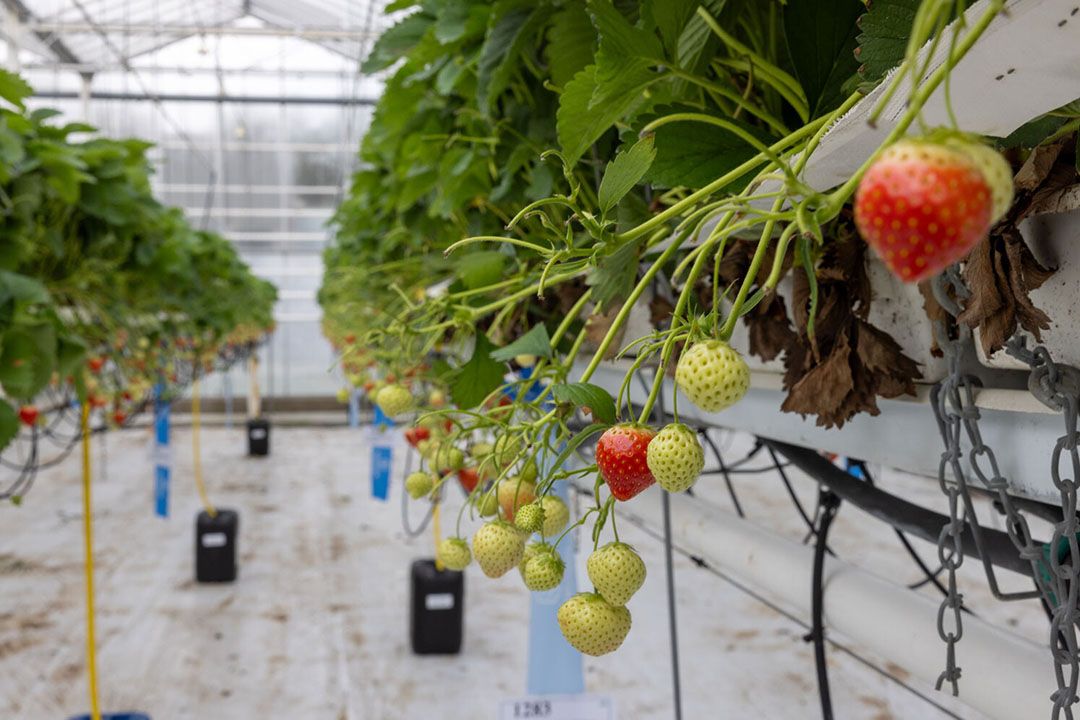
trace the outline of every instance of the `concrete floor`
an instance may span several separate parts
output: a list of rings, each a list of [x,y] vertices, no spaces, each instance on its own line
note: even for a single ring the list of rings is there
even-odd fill
[[[370,498],[367,436],[364,430],[277,428],[270,459],[245,458],[243,431],[212,428],[203,433],[204,461],[212,498],[241,512],[241,576],[234,586],[199,586],[192,581],[193,524],[198,505],[190,479],[189,430],[176,431],[173,517],[162,521],[151,514],[152,477],[148,430],[130,430],[95,439],[95,505],[101,687],[106,710],[143,709],[157,720],[220,719],[388,720],[430,718],[473,720],[495,717],[498,700],[524,693],[529,598],[515,572],[492,582],[473,565],[466,574],[466,645],[460,658],[413,657],[407,641],[408,566],[411,559],[430,553],[430,535],[410,541],[401,528],[399,483],[386,504]],[[42,475],[21,508],[0,507],[0,719],[45,720],[86,712],[79,477],[76,457]],[[787,719],[819,716],[811,649],[802,639],[806,629],[721,577],[677,555],[684,718]],[[630,604],[635,626],[620,652],[586,662],[587,688],[615,697],[620,719],[672,718],[663,545],[644,529],[619,526],[624,539],[637,547],[651,569],[646,585]],[[829,653],[836,717],[844,719],[979,718],[978,714],[854,646]],[[840,556],[896,578],[915,580],[920,576],[888,529],[855,510],[843,510],[834,528],[833,545]],[[805,531],[774,475],[747,475],[736,481],[749,517],[799,538]],[[964,597],[984,616],[1037,639],[1045,636],[1045,622],[1030,604],[1005,606],[991,601],[973,563],[965,563]],[[938,488],[925,480],[886,473],[880,481],[909,498],[940,507]],[[698,484],[702,501],[731,506],[718,480]],[[814,486],[795,475],[799,493],[811,505]],[[745,450],[748,438],[730,436],[732,459]],[[934,556],[928,544],[918,545],[929,563]],[[405,449],[399,445],[394,458],[400,468]]]

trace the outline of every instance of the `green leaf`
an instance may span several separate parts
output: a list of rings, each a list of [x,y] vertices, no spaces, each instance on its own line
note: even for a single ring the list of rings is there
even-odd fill
[[[384,32],[377,40],[361,68],[362,73],[372,73],[389,67],[416,47],[434,23],[434,18],[422,11],[406,17]]]
[[[80,338],[72,336],[59,338],[57,346],[57,364],[56,371],[62,378],[75,374],[75,371],[81,367],[88,350],[86,343]]]
[[[637,276],[639,251],[641,243],[640,239],[624,243],[606,256],[602,257],[586,279],[586,283],[593,288],[593,297],[599,310],[605,310],[626,297],[629,293]]]
[[[672,187],[683,186],[694,189],[704,186],[729,172],[754,156],[757,151],[743,139],[723,128],[702,123],[672,123],[657,128],[654,139],[656,151],[656,156],[646,176],[647,180],[659,187]],[[768,137],[752,126],[738,123],[746,130],[766,141]],[[669,110],[678,111],[677,107],[664,107],[662,111],[665,115]],[[734,184],[727,189],[733,190],[742,188],[739,184]]]
[[[858,29],[857,22],[865,7],[861,0],[787,0],[783,17],[787,45],[794,69],[805,93],[813,119],[838,106],[843,101],[842,88],[846,81],[858,71],[859,65],[855,57]]]
[[[642,12],[655,24],[670,55],[675,57],[682,34],[690,23],[696,16],[697,7],[702,4],[701,0],[647,0],[643,5]]]
[[[855,52],[857,60],[861,63],[859,73],[864,84],[871,87],[881,81],[888,72],[903,61],[916,14],[922,0],[875,0],[858,22],[860,33],[857,38],[858,46]]]
[[[538,323],[526,333],[508,345],[494,350],[491,354],[491,359],[502,362],[507,362],[519,355],[532,355],[540,357],[550,357],[552,352],[550,337],[544,324]]]
[[[535,39],[536,31],[549,17],[550,7],[543,4],[538,5],[528,0],[500,0],[492,11],[494,24],[489,31],[482,50],[477,71],[478,103],[481,108],[489,113],[496,99],[508,87],[513,76],[520,66],[520,56],[527,43]]]
[[[462,255],[456,259],[456,274],[466,289],[474,289],[490,285],[501,279],[506,258],[503,253],[496,251],[480,251]]]
[[[38,325],[17,327],[5,333],[3,346],[0,350],[0,384],[7,395],[21,399],[30,399],[47,385],[55,366],[56,352],[56,330],[50,325],[42,324]]]
[[[0,69],[0,97],[21,110],[25,108],[24,100],[33,94],[33,88],[20,76],[7,70]]]
[[[30,303],[49,303],[49,293],[43,284],[35,278],[0,269],[0,304],[12,300]]]
[[[19,427],[19,420],[17,412],[9,403],[0,398],[0,452],[4,449],[18,433]]]
[[[996,142],[1000,149],[1007,149],[1019,147],[1031,149],[1039,145],[1049,137],[1057,132],[1059,128],[1067,122],[1068,118],[1047,115],[1043,115],[1028,122],[1016,129],[1008,136]]]
[[[600,209],[605,214],[612,208],[642,179],[654,160],[656,153],[652,136],[648,136],[640,139],[627,150],[620,151],[608,165],[601,181],[598,194]]]
[[[504,382],[505,365],[492,359],[490,355],[495,347],[485,335],[481,333],[476,336],[474,352],[470,360],[460,368],[451,381],[450,388],[452,400],[461,409],[470,409],[480,404],[492,392]]]
[[[568,163],[576,163],[589,148],[618,120],[632,115],[647,102],[642,92],[657,78],[652,72],[638,63],[627,63],[604,71],[607,79],[602,83],[598,78],[598,65],[590,65],[577,74],[564,88],[557,113],[557,134]]]
[[[600,37],[600,52],[612,60],[618,59],[639,58],[649,62],[657,62],[663,60],[663,50],[659,39],[655,33],[632,25],[612,3],[611,0],[588,0],[588,8]]]
[[[574,76],[593,61],[597,36],[583,5],[575,2],[569,4],[555,15],[548,34],[547,57],[552,83],[561,89],[572,80]]]
[[[589,408],[593,417],[602,422],[608,424],[614,423],[616,419],[616,410],[614,401],[608,391],[598,386],[588,383],[580,383],[564,384],[560,383],[552,386],[552,395],[559,403],[569,403],[579,408]]]

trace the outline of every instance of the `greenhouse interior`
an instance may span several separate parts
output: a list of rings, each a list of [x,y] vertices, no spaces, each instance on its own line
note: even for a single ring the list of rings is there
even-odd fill
[[[0,720],[481,720],[797,720],[1069,720],[1080,715],[1080,16],[1078,0],[0,0]]]

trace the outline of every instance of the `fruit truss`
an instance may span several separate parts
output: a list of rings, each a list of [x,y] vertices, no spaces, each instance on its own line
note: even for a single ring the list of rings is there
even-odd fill
[[[17,75],[0,70],[0,451],[10,448],[0,459],[27,477],[35,464],[49,461],[37,446],[44,437],[56,444],[56,454],[64,453],[78,437],[78,426],[68,417],[75,399],[92,407],[97,425],[123,425],[153,397],[168,398],[197,376],[247,355],[271,328],[275,287],[253,276],[225,238],[193,228],[178,210],[164,207],[151,196],[146,144],[137,140],[114,140],[96,136],[92,126],[59,122],[55,110],[28,110],[23,103],[32,91]],[[19,500],[19,489],[0,488],[0,498]]]
[[[681,399],[708,413],[737,407],[753,381],[746,357],[783,361],[784,411],[813,417],[824,427],[840,426],[859,413],[877,413],[876,400],[914,393],[920,369],[893,338],[868,320],[874,293],[867,267],[875,257],[903,283],[922,283],[929,318],[945,320],[926,280],[968,256],[987,259],[963,267],[974,299],[961,321],[978,328],[987,352],[996,351],[1019,326],[1037,335],[1047,320],[1026,295],[1050,276],[1025,247],[1017,229],[1034,194],[1077,183],[1076,133],[1080,112],[1076,103],[1032,121],[1007,138],[978,137],[955,125],[927,127],[922,111],[933,92],[948,91],[953,68],[977,42],[1005,4],[921,0],[789,0],[785,2],[689,0],[490,2],[394,3],[407,14],[376,43],[364,70],[394,68],[360,152],[363,165],[335,219],[337,238],[325,254],[327,273],[320,293],[326,334],[339,349],[346,378],[392,417],[419,419],[406,433],[427,463],[405,483],[410,496],[438,500],[447,481],[459,480],[470,498],[437,555],[446,568],[461,569],[473,560],[492,578],[518,569],[526,586],[539,592],[557,585],[564,569],[556,549],[576,527],[591,526],[594,549],[587,566],[595,591],[571,598],[557,613],[563,634],[581,652],[600,655],[617,649],[632,625],[628,604],[646,576],[643,562],[616,534],[619,507],[656,482],[668,493],[690,489],[703,466],[698,434],[678,420],[660,427],[653,416],[665,379],[673,375]],[[888,100],[907,93],[907,104],[861,167],[833,188],[814,189],[802,173],[830,128],[882,83]],[[592,487],[592,505],[575,519],[553,490],[565,480]],[[621,392],[611,394],[591,382],[600,365],[614,358],[628,368]],[[645,401],[631,407],[628,389],[646,367],[652,371]],[[579,467],[566,461],[595,440],[595,462]],[[941,64],[924,60],[924,47],[948,49]],[[648,331],[629,330],[634,312],[648,316]],[[742,325],[750,341],[738,348],[732,336]],[[1014,202],[1014,173],[1028,172]],[[876,123],[885,99],[868,116]]]

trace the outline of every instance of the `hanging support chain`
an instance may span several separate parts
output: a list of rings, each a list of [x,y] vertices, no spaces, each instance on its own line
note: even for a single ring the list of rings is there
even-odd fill
[[[948,591],[938,612],[938,633],[946,645],[946,667],[937,680],[938,690],[948,681],[956,696],[961,672],[956,656],[956,646],[962,636],[962,595],[956,586],[956,571],[963,561],[961,535],[965,522],[969,525],[991,590],[997,600],[1012,601],[1042,596],[1053,610],[1050,640],[1058,688],[1052,695],[1054,720],[1062,717],[1072,720],[1080,669],[1077,632],[1077,596],[1080,589],[1080,551],[1077,547],[1077,480],[1080,476],[1080,436],[1077,432],[1077,410],[1080,405],[1080,370],[1054,363],[1045,347],[1027,350],[1023,336],[1015,336],[1007,343],[1007,352],[1033,367],[1028,387],[1039,400],[1063,413],[1066,431],[1054,449],[1051,472],[1056,487],[1061,491],[1064,520],[1056,525],[1048,560],[1043,547],[1034,542],[1027,522],[1008,493],[1009,482],[1002,476],[993,450],[984,442],[979,427],[981,415],[973,397],[979,378],[963,372],[962,353],[971,346],[972,331],[962,322],[956,323],[957,337],[952,339],[945,324],[935,322],[934,335],[948,362],[948,375],[932,389],[931,404],[945,446],[937,478],[949,502],[949,518],[938,539],[939,558],[948,575]],[[980,484],[995,495],[1005,515],[1007,534],[1021,557],[1031,564],[1036,591],[1003,593],[983,545],[982,528],[975,511],[964,467],[963,437],[971,444],[967,462]],[[955,265],[933,280],[933,291],[940,305],[955,318],[970,294]],[[1072,480],[1062,480],[1060,473],[1062,455],[1068,451],[1072,464]]]

